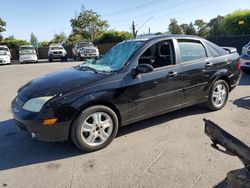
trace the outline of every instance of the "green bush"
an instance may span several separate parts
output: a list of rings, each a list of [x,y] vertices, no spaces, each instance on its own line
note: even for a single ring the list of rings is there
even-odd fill
[[[6,45],[11,49],[18,49],[19,47],[19,46],[23,45],[27,45],[31,43],[27,42],[29,41],[17,39],[10,37],[11,38],[6,38],[3,40],[2,40],[0,44],[2,45]]]
[[[224,21],[224,25],[229,34],[232,35],[250,34],[250,11],[249,9],[247,10],[239,10],[225,16]],[[239,22],[240,21],[244,21],[244,24],[240,25]]]
[[[120,42],[124,40],[130,39],[134,36],[131,33],[123,31],[120,32],[118,31],[111,30],[106,32],[101,33],[99,37],[95,40],[95,43],[116,43]]]

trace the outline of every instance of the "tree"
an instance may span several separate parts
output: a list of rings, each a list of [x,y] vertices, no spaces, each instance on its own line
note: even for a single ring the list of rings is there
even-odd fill
[[[178,25],[178,21],[177,23],[176,19],[170,19],[170,23],[168,28],[171,34],[184,34],[182,27]]]
[[[6,22],[0,18],[0,42],[3,38],[1,34],[2,32],[6,31],[5,26],[6,26]]]
[[[248,10],[239,10],[225,16],[224,19],[224,26],[226,30],[227,30],[230,35],[235,35],[250,34],[250,9]],[[244,23],[240,24],[240,22],[241,21]]]
[[[67,37],[65,33],[63,32],[59,33],[61,34],[55,34],[54,37],[50,42],[51,43],[61,43],[66,42]]]
[[[157,32],[153,34],[157,35],[162,35],[164,33],[160,32]]]
[[[105,31],[108,27],[109,26],[107,21],[106,20],[102,20],[100,16],[95,12],[91,10],[87,10],[83,9],[76,17],[70,20],[73,32],[76,33],[81,33],[85,32],[88,34],[88,38],[93,42],[95,39],[96,35],[100,32]]]
[[[198,19],[197,21],[196,19],[194,25],[197,26],[197,35],[203,37],[207,37],[209,34],[209,28],[207,27],[207,23],[202,20],[203,19]]]
[[[41,47],[48,47],[50,42],[48,41],[42,41],[40,44]]]
[[[109,30],[111,31],[104,32],[97,38],[95,42],[98,43],[117,43],[122,41],[125,40],[133,38],[133,34],[129,33],[130,32],[121,31]]]
[[[183,30],[184,33],[188,35],[196,35],[197,34],[193,23],[191,21],[190,24],[184,24],[180,25]]]
[[[67,44],[70,45],[72,45],[76,42],[87,40],[88,38],[86,34],[75,33],[71,33],[68,38],[67,40]]]
[[[5,45],[6,45],[11,49],[16,48],[16,49],[20,47],[18,46],[30,44],[29,42],[25,40],[15,39],[16,38],[12,35],[4,39],[0,42],[0,44]]]
[[[226,29],[225,30],[224,21],[224,17],[219,15],[215,18],[211,19],[207,25],[210,29],[209,34],[210,37],[223,36],[228,35],[228,33]]]
[[[30,42],[36,49],[38,46],[38,42],[37,38],[32,31],[30,38]]]

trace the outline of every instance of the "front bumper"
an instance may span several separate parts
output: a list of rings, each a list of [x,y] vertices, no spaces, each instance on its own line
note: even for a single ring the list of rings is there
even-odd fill
[[[21,63],[28,62],[26,63],[31,62],[36,62],[39,60],[36,58],[20,58],[19,60]]]
[[[83,58],[94,58],[99,56],[99,54],[95,53],[80,53],[80,56]]]
[[[27,132],[31,135],[33,139],[40,141],[51,142],[59,141],[63,141],[68,139],[68,135],[70,122],[65,121],[63,122],[57,122],[56,124],[49,126],[44,126],[43,123],[44,119],[40,118],[40,117],[39,113],[35,113],[26,111],[19,107],[15,104],[14,100],[11,107],[12,113],[17,126],[23,131]]]
[[[63,54],[51,54],[50,53],[49,58],[54,59],[59,59],[64,58],[67,56]]]
[[[241,69],[244,71],[246,71],[250,72],[250,56],[245,55],[241,55],[241,60],[240,58],[241,64]]]
[[[10,64],[12,62],[10,60],[6,59],[0,59],[0,64]]]

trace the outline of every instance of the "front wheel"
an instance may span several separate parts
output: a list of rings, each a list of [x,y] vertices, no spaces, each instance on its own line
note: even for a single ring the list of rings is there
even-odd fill
[[[89,152],[98,150],[103,148],[110,144],[115,136],[116,136],[118,129],[118,120],[117,116],[113,110],[105,106],[99,105],[98,106],[94,106],[90,107],[83,111],[73,123],[71,130],[71,137],[76,146],[80,149],[80,150]]]
[[[227,101],[229,93],[229,88],[227,82],[226,82],[223,80],[217,80],[214,84],[210,91],[209,98],[206,104],[209,109],[214,110],[219,110],[224,107]]]

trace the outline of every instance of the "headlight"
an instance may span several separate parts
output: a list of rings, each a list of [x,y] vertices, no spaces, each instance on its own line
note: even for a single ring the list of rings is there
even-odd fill
[[[42,108],[45,103],[52,98],[54,97],[52,96],[45,96],[47,97],[43,97],[33,98],[31,99],[24,103],[26,104],[23,105],[23,109],[28,111],[35,112],[39,112]]]
[[[247,53],[247,49],[246,48],[242,48],[242,54],[246,54]]]

